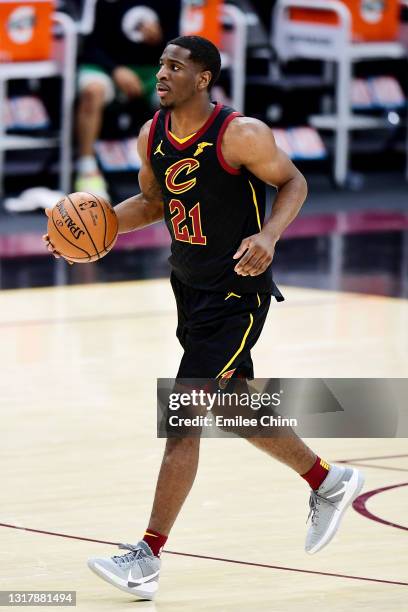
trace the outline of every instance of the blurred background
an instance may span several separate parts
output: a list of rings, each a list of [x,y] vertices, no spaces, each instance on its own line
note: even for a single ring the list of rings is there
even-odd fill
[[[50,256],[40,240],[47,227],[43,208],[53,205],[61,193],[84,189],[106,195],[114,204],[138,192],[137,135],[142,124],[152,116],[158,105],[154,90],[158,59],[167,41],[181,33],[210,37],[222,51],[223,68],[221,78],[214,89],[212,98],[268,123],[278,142],[305,175],[309,184],[309,196],[302,212],[279,241],[274,267],[277,284],[408,297],[408,132],[407,109],[408,73],[408,0],[101,0],[33,1],[0,0],[0,288],[4,289],[167,277],[169,238],[163,223],[120,237],[112,253],[97,264],[71,266]]]

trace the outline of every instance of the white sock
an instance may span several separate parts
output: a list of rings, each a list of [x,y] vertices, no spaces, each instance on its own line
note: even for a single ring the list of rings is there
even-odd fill
[[[96,159],[94,156],[90,155],[91,156],[83,156],[78,159],[77,164],[77,170],[79,174],[84,175],[89,175],[94,174],[99,172],[99,171]]]

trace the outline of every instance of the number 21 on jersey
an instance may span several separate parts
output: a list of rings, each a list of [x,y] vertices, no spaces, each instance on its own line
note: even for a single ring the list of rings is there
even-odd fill
[[[176,240],[198,245],[206,245],[207,241],[206,236],[204,236],[202,232],[200,210],[200,203],[197,202],[188,214],[192,222],[192,233],[190,233],[188,226],[186,222],[187,218],[185,207],[181,201],[176,199],[172,199],[169,204],[169,209],[172,216],[171,220],[174,236]]]

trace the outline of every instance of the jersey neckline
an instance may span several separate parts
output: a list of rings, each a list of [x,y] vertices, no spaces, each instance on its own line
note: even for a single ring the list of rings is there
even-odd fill
[[[168,111],[165,118],[165,130],[166,136],[170,142],[175,148],[179,150],[183,150],[191,146],[207,131],[214,121],[224,106],[220,103],[216,103],[212,113],[202,127],[183,143],[179,143],[172,135],[170,131],[169,126],[171,111]]]
[[[180,144],[183,144],[194,137],[196,134],[196,132],[194,132],[188,136],[184,138],[179,138],[175,136],[176,135],[172,133],[170,129],[169,132],[169,133],[172,137],[174,139]]]

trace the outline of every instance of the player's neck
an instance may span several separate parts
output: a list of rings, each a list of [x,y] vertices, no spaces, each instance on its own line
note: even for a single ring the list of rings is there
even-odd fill
[[[183,138],[199,130],[206,122],[213,112],[215,104],[211,103],[209,97],[198,102],[195,100],[171,111],[171,131],[179,138]]]

